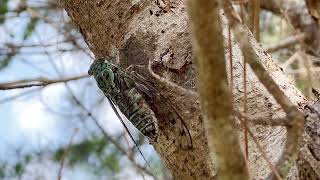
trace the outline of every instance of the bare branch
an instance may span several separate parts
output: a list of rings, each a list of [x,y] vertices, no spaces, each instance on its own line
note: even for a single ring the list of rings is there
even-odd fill
[[[319,26],[318,24],[309,13],[304,1],[297,1],[277,0],[261,0],[261,7],[274,13],[279,15],[283,15],[284,19],[291,25],[292,25],[294,29],[298,29],[305,34],[305,38],[300,43],[307,51],[307,53],[311,54],[318,57],[320,56],[319,39],[320,39]]]
[[[39,77],[40,78],[30,79],[21,80],[13,82],[5,83],[0,84],[0,90],[5,90],[18,89],[39,86],[41,87],[46,86],[52,84],[65,82],[82,79],[83,78],[89,77],[90,76],[86,74],[84,75],[76,76],[67,78],[59,79],[50,79]]]
[[[277,51],[281,49],[286,48],[288,47],[296,44],[299,43],[304,40],[305,36],[305,34],[303,33],[299,33],[299,34],[288,37],[275,44],[270,45],[265,47],[265,48],[269,53]]]
[[[96,125],[103,135],[106,140],[111,142],[119,151],[129,159],[138,170],[141,170],[147,173],[148,175],[153,176],[154,176],[152,172],[149,171],[144,167],[138,164],[130,153],[119,144],[118,141],[113,138],[112,137],[112,136],[108,134],[100,124],[97,118],[93,115],[91,111],[85,107],[81,101],[76,97],[71,89],[67,84],[66,86],[72,96],[76,102],[85,112],[93,121],[95,125]]]
[[[251,137],[264,158],[268,165],[271,170],[277,178],[278,180],[282,180],[282,179],[279,173],[276,168],[271,162],[269,158],[268,158],[266,153],[261,145],[250,129],[248,127],[248,132]],[[243,120],[239,120],[243,122]]]
[[[304,128],[304,118],[303,114],[288,98],[280,88],[274,81],[269,73],[261,63],[261,62],[258,58],[256,53],[251,45],[248,35],[249,34],[252,38],[252,34],[248,33],[250,32],[247,27],[244,27],[234,15],[236,13],[230,3],[226,3],[224,9],[229,21],[230,25],[234,30],[235,36],[238,41],[244,57],[254,72],[257,76],[259,80],[274,97],[277,102],[282,108],[286,112],[287,116],[290,120],[290,126],[286,126],[287,130],[287,138],[284,149],[280,158],[277,163],[277,167],[282,177],[286,177],[288,173],[296,158],[299,151],[299,145],[302,139],[302,135]],[[269,179],[275,179],[274,174],[270,174]]]
[[[229,91],[225,66],[224,51],[222,34],[222,30],[219,18],[219,1],[207,0],[188,0],[188,13],[192,29],[194,50],[196,55],[198,72],[200,99],[207,126],[207,132],[209,140],[209,146],[211,151],[215,151],[219,160],[218,179],[222,179],[226,180],[233,179],[248,179],[248,173],[245,164],[245,160],[239,147],[240,147],[237,134],[235,132],[236,130],[232,121],[232,116],[230,116],[232,109],[231,93]]]
[[[248,119],[250,123],[252,123],[256,125],[273,126],[286,126],[290,125],[290,121],[289,119],[285,117],[286,118],[273,118],[270,116],[263,115],[251,116],[241,112],[239,110],[234,112],[236,116],[240,119]]]
[[[58,174],[58,180],[61,180],[62,176],[62,172],[64,165],[65,160],[67,156],[69,153],[71,145],[73,142],[75,136],[78,132],[79,130],[77,127],[74,131],[74,132],[71,137],[69,142],[68,145],[65,150],[62,158],[60,164],[60,166]]]
[[[23,96],[25,96],[29,94],[31,94],[40,90],[42,89],[38,87],[39,88],[30,89],[32,90],[27,90],[21,93],[14,95],[10,97],[5,97],[7,98],[0,99],[0,104],[8,102],[14,100]]]
[[[286,70],[293,62],[299,58],[298,52],[295,52],[292,56],[287,59],[284,63],[280,64],[280,67]]]
[[[172,88],[174,88],[180,90],[180,91],[190,95],[194,97],[197,97],[198,95],[198,93],[193,91],[180,86],[179,85],[160,76],[155,73],[154,72],[152,69],[151,65],[151,61],[149,61],[148,66],[148,70],[151,75],[156,79],[161,82],[171,87]]]
[[[27,10],[31,15],[31,16],[35,18],[39,18],[43,20],[47,23],[56,28],[58,32],[63,34],[68,42],[70,41],[76,48],[81,50],[90,57],[92,58],[91,54],[90,53],[87,49],[82,48],[77,41],[73,34],[66,30],[60,28],[59,26],[60,22],[58,23],[53,22],[51,19],[44,16],[43,16],[36,11],[31,8],[27,8]]]

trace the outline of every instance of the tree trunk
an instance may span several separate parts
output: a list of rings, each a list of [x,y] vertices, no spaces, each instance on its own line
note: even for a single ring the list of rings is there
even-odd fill
[[[167,107],[161,103],[159,99],[151,100],[150,104],[157,117],[159,125],[160,137],[158,144],[152,144],[175,179],[215,179],[215,168],[211,159],[203,121],[201,116],[198,98],[192,91],[196,91],[195,68],[193,61],[192,50],[188,25],[185,1],[179,0],[162,2],[158,5],[154,2],[143,0],[139,1],[121,0],[108,1],[102,0],[61,0],[61,4],[73,21],[79,28],[87,44],[96,57],[103,57],[113,55],[119,50],[120,64],[125,67],[129,65],[139,65],[138,72],[154,83],[159,92],[169,99],[181,115],[190,131],[193,141],[193,149],[182,148],[177,141],[174,120]],[[248,100],[248,110],[251,114],[264,113],[282,117],[284,114],[280,107],[266,89],[258,80],[249,67],[247,72]],[[302,108],[306,103],[306,99],[294,86],[272,59],[255,40],[253,36],[249,34],[251,42],[259,57],[273,78],[292,102]],[[281,127],[252,126],[251,129],[259,140],[271,161],[275,162],[279,156],[285,140],[285,129]],[[236,42],[232,38],[233,80],[234,106],[238,108],[243,107],[244,94],[243,89],[243,62],[240,50]],[[257,179],[263,178],[271,171],[252,140],[249,140],[250,173]],[[154,78],[147,69],[150,60],[152,69],[156,74],[186,89],[178,88],[174,85]],[[228,59],[228,33],[226,22],[223,21],[223,33],[226,50],[226,59]],[[295,173],[291,173],[289,177],[296,177]],[[228,62],[226,69],[230,69]]]

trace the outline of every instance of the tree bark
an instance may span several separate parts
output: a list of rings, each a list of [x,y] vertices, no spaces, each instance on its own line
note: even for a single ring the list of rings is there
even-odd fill
[[[224,52],[222,30],[221,24],[219,18],[219,12],[222,5],[219,1],[207,0],[189,0],[188,5],[188,13],[192,31],[193,43],[193,47],[195,52],[198,75],[198,85],[201,104],[209,141],[209,145],[211,152],[215,152],[218,159],[218,170],[217,178],[222,180],[243,179],[248,179],[248,172],[247,172],[245,159],[241,151],[237,132],[233,116],[232,97],[228,82],[226,70],[226,64],[224,56]],[[211,43],[214,41],[218,43]]]
[[[160,138],[158,144],[152,144],[175,179],[215,179],[215,165],[212,163],[203,121],[201,116],[198,96],[187,92],[196,91],[195,78],[195,72],[185,4],[183,0],[170,1],[164,6],[145,0],[138,1],[122,0],[109,1],[101,0],[61,0],[61,4],[73,21],[79,28],[87,44],[96,57],[110,56],[114,52],[119,51],[120,62],[122,66],[137,65],[144,67],[137,70],[145,77],[154,83],[159,92],[170,99],[180,113],[191,133],[194,148],[186,150],[176,143],[174,119],[169,118],[172,116],[164,105],[157,99],[149,102],[159,121]],[[282,117],[284,114],[280,107],[266,89],[258,80],[250,68],[247,72],[248,100],[248,113],[253,114],[263,114]],[[306,103],[304,96],[295,88],[293,84],[255,40],[252,34],[248,33],[251,43],[262,63],[275,81],[285,93],[290,101],[302,108]],[[274,162],[278,159],[285,140],[285,129],[281,127],[250,126],[251,129],[259,140],[271,161]],[[234,106],[238,108],[243,107],[244,95],[242,78],[243,74],[243,61],[239,47],[232,37],[233,79]],[[266,177],[270,170],[266,162],[262,157],[252,140],[249,140],[249,146],[250,174],[257,179]],[[167,80],[175,83],[190,91],[185,91],[180,88],[175,88],[168,83],[160,82],[151,75],[147,68],[150,60],[153,72]],[[226,21],[222,21],[226,60],[228,58],[228,37]],[[228,61],[226,69],[230,69]],[[293,173],[289,177],[297,176]],[[230,70],[228,74],[230,80]]]
[[[72,0],[60,2],[75,23],[79,28],[84,37],[87,44],[96,57],[101,57],[110,56],[112,52],[119,50],[120,61],[122,66],[137,65],[146,67],[140,72],[144,77],[153,81],[159,92],[170,99],[180,113],[191,133],[193,141],[193,149],[186,150],[176,143],[177,139],[175,132],[176,126],[168,109],[159,99],[154,99],[149,105],[155,113],[158,119],[160,136],[158,143],[153,145],[172,174],[175,179],[180,179],[191,178],[214,179],[214,168],[211,160],[209,151],[199,104],[197,97],[183,92],[176,88],[169,87],[153,79],[147,69],[148,61],[152,61],[152,69],[158,74],[169,79],[183,87],[191,90],[195,90],[195,70],[192,64],[192,50],[187,29],[187,24],[185,8],[182,1],[178,1],[169,6],[177,6],[173,10],[169,12],[149,1],[140,1],[134,4],[133,1],[98,1]]]

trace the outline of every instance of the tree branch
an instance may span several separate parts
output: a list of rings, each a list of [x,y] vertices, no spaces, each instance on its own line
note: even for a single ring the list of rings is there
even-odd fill
[[[40,78],[30,79],[21,80],[13,82],[5,83],[0,84],[0,90],[6,90],[17,89],[33,87],[43,87],[52,84],[65,82],[77,80],[89,77],[89,75],[85,74],[86,75],[81,75],[67,78],[59,79],[50,79],[39,77]]]
[[[304,40],[305,36],[305,34],[303,33],[299,33],[301,34],[294,35],[286,38],[275,44],[270,45],[265,47],[266,51],[270,53],[277,51],[281,49],[286,48],[293,45],[298,43]]]
[[[74,131],[74,132],[71,137],[67,146],[65,150],[62,158],[60,163],[60,167],[58,173],[58,180],[61,180],[62,176],[62,172],[64,165],[65,160],[68,154],[69,154],[70,148],[73,142],[75,136],[79,130],[77,127]]]
[[[285,112],[290,120],[290,126],[286,126],[287,130],[287,138],[284,149],[280,158],[277,163],[277,167],[282,177],[286,177],[293,163],[296,158],[299,151],[299,145],[302,139],[302,135],[304,128],[304,116],[302,112],[292,103],[280,88],[274,81],[269,73],[261,63],[257,56],[257,55],[252,46],[248,37],[248,28],[243,26],[238,19],[234,16],[236,13],[232,7],[231,3],[226,3],[224,9],[229,21],[230,25],[234,30],[235,36],[238,41],[244,57],[247,61],[258,78],[259,80],[274,97],[277,102],[282,108]],[[270,174],[268,179],[273,179],[275,178],[273,174]]]
[[[274,165],[270,162],[270,158],[268,158],[266,153],[262,146],[261,145],[258,140],[254,135],[250,129],[251,128],[248,128],[248,132],[251,137],[259,150],[261,153],[264,159],[267,163],[272,172],[276,176],[278,180],[282,180],[282,179],[279,173]],[[242,119],[240,117],[239,120],[242,121],[242,123],[244,123]]]
[[[248,173],[246,167],[244,158],[240,149],[238,138],[231,114],[232,110],[232,106],[231,95],[228,88],[227,76],[225,68],[224,50],[222,32],[219,16],[219,9],[218,1],[208,0],[189,0],[188,5],[188,13],[191,23],[193,38],[193,43],[197,61],[199,84],[200,99],[204,116],[206,121],[207,129],[207,133],[209,140],[209,146],[211,151],[215,151],[219,160],[218,165],[218,177],[225,180],[238,179],[248,179]],[[212,41],[218,42],[214,44]]]
[[[261,0],[261,7],[266,10],[271,11],[275,14],[282,15],[295,29],[299,30],[306,35],[304,41],[299,41],[304,43],[300,44],[306,49],[309,54],[319,57],[320,55],[320,32],[318,23],[313,19],[308,10],[304,1],[298,1],[276,0]]]
[[[238,110],[234,112],[236,116],[240,119],[248,119],[250,123],[252,123],[256,125],[273,126],[286,126],[290,125],[290,121],[289,119],[285,117],[286,118],[273,118],[270,116],[262,115],[252,116],[245,114]]]

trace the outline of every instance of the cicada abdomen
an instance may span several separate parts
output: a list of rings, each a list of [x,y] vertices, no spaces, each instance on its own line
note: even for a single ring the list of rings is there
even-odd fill
[[[127,74],[116,67],[112,66],[112,64],[104,59],[97,59],[91,66],[88,73],[94,76],[98,86],[103,92],[106,97],[111,101],[110,106],[117,105],[120,110],[127,118],[144,136],[148,137],[151,141],[157,142],[158,138],[158,131],[157,120],[152,110],[148,106],[143,98],[136,88],[136,82],[132,79]],[[122,120],[120,116],[120,120]]]

